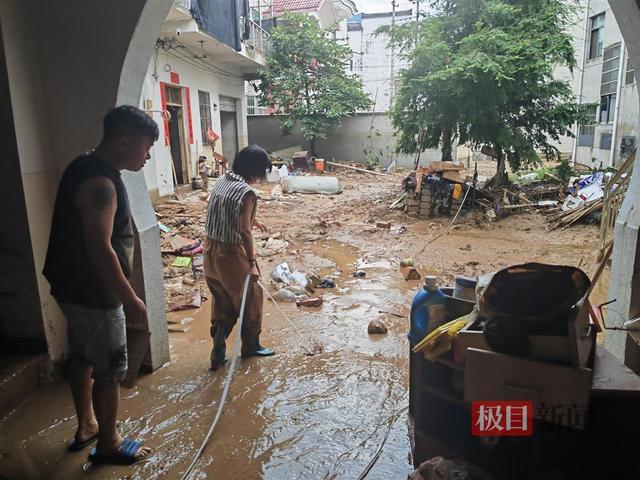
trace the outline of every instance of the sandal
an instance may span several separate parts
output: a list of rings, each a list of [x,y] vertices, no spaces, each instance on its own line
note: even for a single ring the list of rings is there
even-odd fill
[[[89,456],[89,460],[95,465],[130,465],[146,458],[148,454],[142,457],[136,457],[136,454],[142,446],[141,442],[137,440],[132,440],[128,438],[125,438],[119,448],[115,451],[109,454],[100,453],[97,448],[93,448]]]

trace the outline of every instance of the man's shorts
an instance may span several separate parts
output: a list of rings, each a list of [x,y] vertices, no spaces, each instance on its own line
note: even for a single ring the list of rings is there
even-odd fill
[[[126,326],[125,316],[122,306],[114,309],[97,309],[78,305],[58,302],[68,322],[68,337],[70,352],[69,362],[85,364],[93,367],[93,377],[96,382],[104,384],[119,382],[125,378],[127,369]]]

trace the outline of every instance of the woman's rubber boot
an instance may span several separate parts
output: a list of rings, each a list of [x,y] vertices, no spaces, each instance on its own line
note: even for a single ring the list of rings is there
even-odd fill
[[[226,329],[218,325],[211,327],[211,335],[213,339],[213,348],[211,354],[211,370],[216,370],[222,366],[227,362],[226,353]]]
[[[252,357],[256,356],[261,357],[273,356],[276,352],[260,345],[258,335],[246,334],[242,340],[242,344],[241,355],[243,358]]]

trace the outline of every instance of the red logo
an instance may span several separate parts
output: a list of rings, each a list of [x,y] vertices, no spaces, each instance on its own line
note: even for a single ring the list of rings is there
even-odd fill
[[[476,436],[532,436],[532,428],[533,406],[532,401],[474,401],[472,404],[472,434]]]

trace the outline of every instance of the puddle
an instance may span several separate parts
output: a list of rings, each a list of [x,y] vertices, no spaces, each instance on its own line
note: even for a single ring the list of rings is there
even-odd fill
[[[262,342],[278,352],[271,359],[239,359],[220,423],[192,478],[255,478],[279,480],[285,478],[358,478],[387,436],[385,447],[368,478],[405,478],[412,469],[409,460],[410,447],[404,408],[408,403],[408,345],[406,340],[407,320],[381,311],[405,312],[414,292],[395,272],[391,261],[364,255],[356,246],[325,239],[315,243],[301,243],[299,255],[291,257],[291,263],[307,272],[334,277],[339,288],[316,291],[324,297],[322,308],[301,309],[291,304],[278,304],[294,324],[287,322],[269,302],[265,302]],[[170,333],[172,362],[152,375],[143,375],[134,389],[122,391],[120,430],[154,447],[154,454],[148,462],[132,467],[104,467],[84,473],[84,479],[142,479],[179,478],[202,441],[215,414],[226,374],[208,370],[210,348],[209,327],[209,301],[201,309],[168,315],[173,319],[193,317],[188,333]],[[0,458],[0,472],[24,476],[26,469],[37,466],[36,476],[50,478],[77,478],[86,456],[67,456],[63,444],[74,432],[73,410],[66,385],[60,384],[26,402],[22,409],[33,413],[34,420],[21,426],[17,415],[0,426],[0,450],[9,456]],[[367,334],[368,322],[375,318],[383,320],[389,328],[388,335],[374,336]],[[320,353],[307,357],[301,346],[316,341],[323,346]],[[353,278],[354,269],[366,268],[366,278]],[[22,448],[15,440],[10,446],[6,439],[28,439]],[[25,435],[26,430],[35,426],[40,435]],[[227,343],[229,353],[233,347],[233,334]]]

